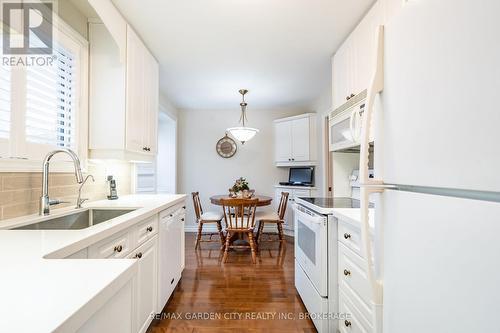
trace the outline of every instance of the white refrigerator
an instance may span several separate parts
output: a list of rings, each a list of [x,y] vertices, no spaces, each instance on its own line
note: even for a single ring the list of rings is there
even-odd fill
[[[377,181],[366,180],[364,188],[381,191],[376,207],[377,238],[375,242],[375,270],[372,275],[375,295],[380,292],[380,314],[378,330],[388,333],[437,332],[441,333],[500,332],[500,105],[496,103],[500,96],[500,0],[409,0],[403,7],[400,13],[385,25],[383,43],[383,88],[380,93],[377,81],[382,79],[381,73],[374,80],[371,93],[376,96],[373,117],[375,121],[375,169]],[[360,169],[367,168],[362,161]]]

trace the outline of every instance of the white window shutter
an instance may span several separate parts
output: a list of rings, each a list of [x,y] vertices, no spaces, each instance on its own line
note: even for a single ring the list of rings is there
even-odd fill
[[[35,144],[48,145],[55,148],[60,147],[75,148],[76,139],[75,90],[75,85],[74,72],[75,68],[73,54],[59,46],[55,51],[57,58],[52,66],[28,67],[26,80],[27,84],[26,109],[26,119],[25,123],[26,133],[26,141]]]

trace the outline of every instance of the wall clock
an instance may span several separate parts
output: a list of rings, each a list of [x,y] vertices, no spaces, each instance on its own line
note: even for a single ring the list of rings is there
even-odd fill
[[[216,150],[219,155],[224,158],[230,158],[235,155],[235,154],[237,150],[237,146],[234,140],[232,139],[226,134],[226,135],[217,142],[216,146]]]

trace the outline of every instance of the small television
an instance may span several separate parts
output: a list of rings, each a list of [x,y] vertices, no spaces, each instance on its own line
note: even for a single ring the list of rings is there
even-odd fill
[[[289,169],[289,179],[288,183],[291,185],[308,186],[312,186],[314,183],[314,167],[293,167]]]

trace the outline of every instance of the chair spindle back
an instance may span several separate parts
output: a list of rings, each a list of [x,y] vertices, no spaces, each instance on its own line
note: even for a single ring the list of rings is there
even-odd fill
[[[283,220],[286,210],[288,201],[289,193],[287,192],[281,192],[281,197],[280,202],[278,208],[278,213],[277,211],[280,220]]]
[[[247,230],[255,227],[255,215],[258,199],[256,198],[252,199],[229,198],[225,199],[221,199],[222,207],[223,205],[225,223],[227,228],[234,230],[234,229]]]
[[[192,192],[192,196],[195,213],[197,219],[197,223],[201,218],[202,213],[203,215],[203,210],[201,204],[201,202],[199,196],[199,192]]]

